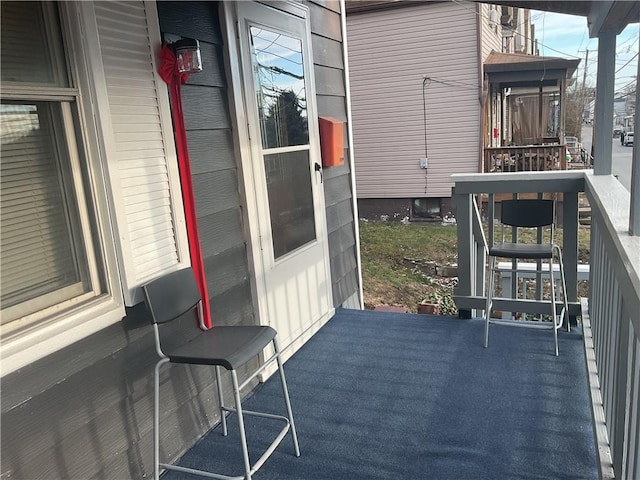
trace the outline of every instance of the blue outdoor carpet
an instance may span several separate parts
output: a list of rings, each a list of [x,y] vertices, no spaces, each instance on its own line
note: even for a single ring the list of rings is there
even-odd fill
[[[560,357],[554,357],[552,332],[492,325],[488,350],[482,347],[484,323],[480,320],[460,320],[452,318],[341,309],[332,320],[284,365],[301,448],[301,458],[294,457],[290,436],[285,437],[280,446],[255,475],[254,480],[325,479],[598,479],[581,330],[559,332]],[[229,418],[229,436],[225,438],[217,426],[180,459],[180,465],[239,476],[243,471],[235,414]],[[285,414],[279,377],[275,375],[243,403],[247,409]],[[245,416],[251,461],[255,461],[282,424],[274,421]],[[195,479],[190,475],[169,472],[163,479]]]

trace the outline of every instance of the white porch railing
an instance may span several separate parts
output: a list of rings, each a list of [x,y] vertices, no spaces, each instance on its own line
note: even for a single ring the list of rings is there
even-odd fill
[[[615,178],[607,175],[595,176],[589,171],[564,171],[560,172],[542,172],[452,175],[455,185],[452,197],[455,206],[458,229],[458,268],[459,282],[454,298],[462,316],[481,314],[484,307],[485,277],[485,254],[484,239],[474,207],[475,197],[481,194],[562,193],[563,253],[571,315],[580,314],[577,298],[577,251],[578,193],[586,191],[592,210],[591,233],[590,292],[583,324],[594,416],[594,430],[599,447],[598,457],[602,478],[640,479],[640,238],[628,235],[630,195]],[[495,301],[497,309],[509,311],[529,311],[536,313],[536,300],[514,300]],[[489,226],[493,225],[493,209],[489,208]]]
[[[588,175],[586,179],[586,192],[592,207],[590,292],[588,310],[605,424],[610,447],[611,460],[615,478],[624,479],[640,479],[640,237],[628,236],[629,194],[613,177]]]

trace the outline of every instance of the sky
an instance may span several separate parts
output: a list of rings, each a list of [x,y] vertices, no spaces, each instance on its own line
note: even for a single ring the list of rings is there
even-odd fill
[[[582,59],[576,75],[579,81],[583,80],[586,50],[589,50],[587,69],[587,85],[595,86],[597,70],[597,52],[598,42],[597,38],[589,38],[586,18],[582,17],[548,12],[532,11],[532,21],[535,25],[535,31],[541,55]],[[637,72],[637,67],[639,47],[639,23],[631,24],[617,36],[616,47],[616,76],[615,87],[617,92],[634,83]]]

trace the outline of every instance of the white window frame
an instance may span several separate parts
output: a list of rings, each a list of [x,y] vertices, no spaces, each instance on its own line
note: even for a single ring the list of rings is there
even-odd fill
[[[97,260],[94,245],[94,236],[91,230],[91,215],[85,201],[80,201],[77,206],[78,210],[79,229],[82,233],[82,248],[86,259],[89,281],[92,288],[85,293],[80,282],[28,300],[2,310],[2,317],[17,318],[3,325],[0,330],[4,336],[31,326],[41,321],[67,309],[71,306],[91,299],[103,293],[99,290],[101,281],[97,266]],[[72,101],[50,97],[41,103],[50,103],[59,106],[63,122],[62,126],[54,126],[56,138],[63,143],[68,155],[66,160],[70,163],[71,181],[75,197],[82,200],[87,199],[83,183],[82,172],[77,144],[77,135],[75,131],[71,105]],[[55,303],[56,297],[70,298],[69,299]],[[78,103],[77,93],[72,103]],[[4,86],[3,90],[11,90],[11,87]]]
[[[94,120],[93,102],[90,97],[84,98],[92,79],[84,66],[87,60],[87,49],[77,3],[61,2],[59,12],[62,33],[68,50],[67,59],[71,77],[77,80],[77,89],[64,89],[65,94],[60,100],[77,102],[77,114],[79,118],[79,132],[67,131],[67,142],[71,148],[78,146],[74,137],[82,137],[85,151],[83,156],[87,159],[87,178],[83,179],[88,188],[86,194],[91,197],[94,208],[91,213],[86,210],[80,214],[86,222],[90,214],[95,216],[96,234],[102,252],[101,264],[104,269],[104,293],[84,302],[74,299],[68,304],[47,308],[48,318],[37,317],[31,328],[25,328],[8,337],[3,336],[0,352],[2,369],[0,376],[4,376],[78,341],[121,320],[125,314],[124,303],[122,296],[108,204],[104,171],[99,148],[99,140],[93,132],[98,132]],[[5,95],[7,86],[3,85],[3,98],[34,100],[50,100],[52,96],[62,93],[61,89],[22,86],[11,89],[11,95]],[[66,128],[72,125],[70,103],[62,108]],[[79,162],[77,152],[70,151],[70,156]],[[91,275],[98,275],[95,269]],[[73,170],[79,175],[78,169]]]

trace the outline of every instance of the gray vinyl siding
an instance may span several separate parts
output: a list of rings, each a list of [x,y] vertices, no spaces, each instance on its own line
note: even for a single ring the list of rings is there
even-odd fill
[[[152,466],[152,371],[157,358],[144,304],[130,309],[121,323],[112,326],[3,378],[2,425],[2,476],[23,479],[114,479],[150,477]],[[210,368],[178,366],[164,368],[161,380],[163,429],[172,433],[162,438],[162,452],[169,459],[181,453],[216,422],[215,387]]]
[[[480,112],[478,77],[477,17],[474,6],[448,2],[431,4],[423,3],[414,6],[353,14],[347,17],[357,191],[359,198],[449,197],[451,193],[451,174],[478,172],[480,155],[478,143]],[[426,76],[433,78],[426,88],[427,143],[429,166],[426,172],[419,167],[419,159],[425,155],[425,140],[422,79]]]
[[[157,2],[161,33],[199,39],[204,66],[203,72],[190,75],[189,79],[182,89],[182,93],[198,227],[214,324],[231,325],[241,323],[250,324],[255,322],[251,293],[250,278],[238,182],[238,171],[233,142],[231,117],[229,112],[227,79],[224,68],[222,36],[220,30],[218,6],[216,2],[163,2]],[[195,18],[194,22],[185,22],[185,4],[190,6],[189,18]],[[221,315],[228,311],[232,316]]]
[[[340,21],[340,6],[338,1],[304,1],[310,12],[311,32],[318,111],[319,116],[329,116],[345,122],[345,165],[327,168],[323,173],[333,300],[334,305],[338,307],[358,291],[357,258],[351,184],[351,173],[348,162],[349,154],[348,136],[346,134],[347,117],[345,96],[344,65],[342,47],[342,37]]]
[[[152,377],[157,356],[147,313],[142,303],[128,310],[122,321],[2,378],[2,477],[26,479],[103,479],[150,478],[152,470]],[[255,321],[250,287],[236,166],[222,57],[223,50],[216,2],[158,2],[161,31],[199,39],[207,67],[201,76],[193,75],[183,89],[186,120],[198,219],[214,323],[218,325],[249,324]],[[171,433],[162,436],[161,450],[164,460],[174,460],[219,420],[215,392],[216,387],[211,367],[165,366],[161,377],[161,423],[163,431]],[[230,382],[225,382],[226,396],[231,399]],[[239,375],[246,378],[244,369]]]
[[[484,62],[491,51],[502,52],[502,28],[499,24],[496,28],[491,26],[488,21],[489,17],[490,6],[486,4],[479,4],[480,12],[481,38],[481,61]]]

